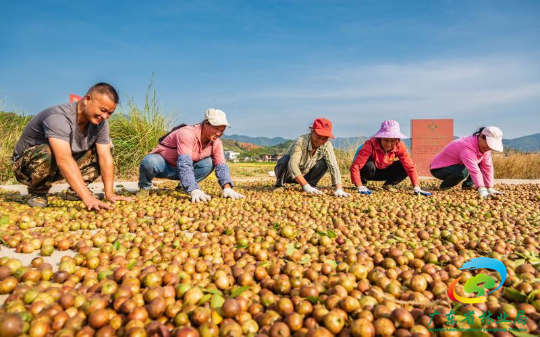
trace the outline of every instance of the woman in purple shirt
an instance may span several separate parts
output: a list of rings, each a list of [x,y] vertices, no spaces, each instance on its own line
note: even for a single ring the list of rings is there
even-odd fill
[[[499,128],[492,126],[479,128],[473,135],[460,138],[453,141],[449,144],[438,154],[435,157],[431,163],[430,170],[433,176],[444,181],[440,185],[441,190],[449,189],[463,181],[461,186],[464,190],[476,188],[482,197],[486,197],[492,194],[503,194],[494,189],[494,172],[491,154],[491,150],[503,152],[502,136],[502,132]]]

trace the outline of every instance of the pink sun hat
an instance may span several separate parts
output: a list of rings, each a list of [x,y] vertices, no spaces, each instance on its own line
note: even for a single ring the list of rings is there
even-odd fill
[[[379,131],[372,137],[377,138],[391,138],[398,139],[407,138],[407,136],[403,135],[400,130],[400,127],[398,122],[394,120],[385,120],[381,125],[381,127]]]

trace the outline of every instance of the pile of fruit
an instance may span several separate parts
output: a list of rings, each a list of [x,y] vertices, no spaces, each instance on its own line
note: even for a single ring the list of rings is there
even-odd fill
[[[473,191],[454,190],[436,193],[430,198],[415,196],[404,186],[399,192],[376,191],[370,197],[352,193],[350,198],[334,198],[328,188],[323,196],[308,196],[293,186],[277,194],[264,182],[246,182],[236,188],[247,197],[236,201],[219,197],[219,188],[214,181],[202,185],[214,197],[208,204],[192,204],[189,198],[171,188],[162,188],[132,203],[118,203],[111,211],[87,212],[80,203],[51,197],[48,209],[31,208],[14,200],[6,191],[0,192],[0,297],[0,336],[251,336],[462,336],[540,336],[540,190],[538,185],[497,186],[506,194],[496,199],[483,200]],[[459,270],[468,259],[482,256],[498,259],[506,266],[507,276],[502,287],[489,295],[487,303],[465,304],[452,301],[447,294],[451,282],[462,275],[455,291],[461,296],[473,298],[479,294],[465,292],[464,282],[481,272],[499,281],[501,275],[489,269]],[[5,254],[13,252],[37,255],[27,264]],[[58,264],[48,262],[52,253],[65,252]],[[501,331],[457,331],[482,327]],[[481,320],[482,313],[491,313],[492,320]],[[503,312],[507,321],[497,322]],[[522,329],[516,333],[508,328]]]

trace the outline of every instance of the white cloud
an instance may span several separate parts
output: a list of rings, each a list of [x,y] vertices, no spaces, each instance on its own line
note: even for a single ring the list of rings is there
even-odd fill
[[[359,124],[374,132],[383,119],[396,118],[406,122],[413,118],[456,118],[456,133],[466,132],[473,126],[487,123],[502,125],[509,129],[506,134],[517,136],[539,132],[540,112],[538,107],[540,102],[540,66],[531,60],[495,57],[458,60],[439,60],[402,64],[377,64],[356,66],[352,65],[319,69],[310,74],[304,74],[301,84],[289,82],[284,83],[278,87],[243,93],[243,97],[230,98],[250,111],[252,116],[260,116],[264,113],[271,113],[276,117],[265,122],[265,129],[274,129],[273,121],[285,117],[288,125],[276,129],[275,135],[298,129],[291,124],[297,123],[303,126],[308,118],[324,114],[333,121],[336,129],[345,132],[344,136],[356,135]],[[521,109],[516,111],[516,105]]]

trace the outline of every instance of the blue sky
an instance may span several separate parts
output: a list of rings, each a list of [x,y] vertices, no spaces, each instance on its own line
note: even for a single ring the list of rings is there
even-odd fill
[[[333,121],[336,136],[368,136],[376,132],[383,119],[397,119],[405,134],[410,134],[410,118],[455,118],[455,135],[467,135],[479,126],[488,124],[500,126],[507,139],[540,132],[540,1],[448,1],[338,1],[256,1],[0,1],[3,16],[0,22],[0,98],[4,109],[34,114],[49,106],[66,102],[70,92],[82,94],[95,82],[106,81],[118,88],[124,101],[127,94],[141,104],[153,73],[155,89],[163,111],[179,122],[198,122],[207,108],[213,107],[225,110],[233,128],[226,132],[255,136],[280,136],[292,138],[303,133],[314,118],[323,116]]]

